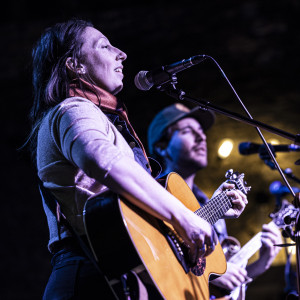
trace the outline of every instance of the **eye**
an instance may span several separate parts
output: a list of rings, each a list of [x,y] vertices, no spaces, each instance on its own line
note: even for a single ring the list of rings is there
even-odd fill
[[[179,131],[183,134],[191,133],[189,132],[193,131],[189,128],[185,128]]]

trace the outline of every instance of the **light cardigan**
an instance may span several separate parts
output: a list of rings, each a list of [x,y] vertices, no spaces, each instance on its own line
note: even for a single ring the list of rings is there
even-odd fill
[[[130,157],[134,162],[134,155],[132,150],[117,128],[113,125],[99,107],[89,100],[81,97],[72,97],[65,100],[50,110],[44,119],[40,127],[38,135],[37,152],[37,163],[38,175],[45,187],[49,189],[59,202],[61,206],[61,210],[78,234],[84,234],[83,217],[83,210],[85,202],[89,197],[106,189],[102,182],[114,165],[124,156]],[[51,251],[51,244],[58,240],[59,236],[63,238],[71,234],[64,228],[58,230],[56,213],[50,210],[46,203],[43,202],[50,232],[49,247]],[[128,164],[128,168],[132,167]]]

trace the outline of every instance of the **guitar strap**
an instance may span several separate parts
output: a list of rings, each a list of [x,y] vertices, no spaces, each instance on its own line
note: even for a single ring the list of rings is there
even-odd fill
[[[119,299],[111,286],[110,282],[100,269],[97,263],[94,258],[93,254],[89,248],[76,231],[75,231],[66,218],[60,211],[60,205],[56,198],[53,195],[53,194],[44,187],[42,182],[38,177],[38,185],[41,197],[42,197],[46,205],[53,211],[54,211],[54,206],[56,211],[59,226],[60,225],[64,225],[72,234],[75,237],[83,251],[91,262],[92,262],[96,269],[100,274],[106,282],[109,289],[108,293],[110,293],[108,300],[109,299],[115,299],[119,300]]]

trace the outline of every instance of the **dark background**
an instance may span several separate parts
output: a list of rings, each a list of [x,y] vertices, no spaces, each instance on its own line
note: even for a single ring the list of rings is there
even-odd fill
[[[139,70],[148,70],[198,54],[207,54],[217,61],[252,115],[255,119],[293,134],[299,133],[299,114],[300,92],[299,87],[300,47],[299,24],[300,3],[296,0],[263,1],[255,0],[233,1],[186,1],[179,3],[156,1],[133,3],[126,1],[68,1],[35,2],[29,1],[11,1],[2,7],[0,23],[1,39],[1,63],[0,74],[2,90],[0,119],[2,132],[1,154],[2,178],[2,235],[1,258],[2,275],[0,299],[41,299],[43,290],[51,270],[50,255],[47,251],[48,230],[36,183],[35,171],[30,161],[30,153],[19,149],[25,142],[30,130],[30,125],[27,117],[32,103],[30,63],[32,46],[46,27],[73,17],[88,19],[110,39],[111,43],[127,53],[128,58],[124,64],[124,88],[120,95],[126,102],[130,119],[143,142],[147,145],[146,134],[147,127],[155,113],[165,106],[174,103],[173,99],[154,89],[144,93],[134,87],[133,79]],[[261,143],[254,128],[217,113],[216,125],[208,132],[209,167],[199,173],[197,183],[210,195],[223,180],[226,170],[230,168],[245,173],[247,181],[252,187],[249,197],[249,204],[240,219],[228,222],[229,233],[237,237],[243,244],[259,231],[263,223],[269,222],[268,215],[275,208],[275,197],[269,193],[269,185],[275,180],[280,180],[279,174],[265,165],[258,155],[242,156],[238,153],[238,143],[246,141]],[[205,98],[214,104],[244,115],[236,97],[212,60],[206,60],[201,64],[178,75],[178,87],[183,89],[187,94],[196,98]],[[282,251],[269,271],[251,285],[248,292],[248,299],[281,299],[285,285],[283,274],[286,254]],[[293,164],[300,156],[296,153],[277,153],[278,162],[283,169],[290,167],[296,176],[300,177],[300,167]],[[222,138],[231,138],[234,142],[233,154],[226,160],[218,159],[216,150]],[[262,130],[268,141],[275,137],[281,144],[289,144],[293,141]],[[296,182],[290,181],[292,186],[300,187]],[[291,196],[287,195],[289,201],[293,200]]]

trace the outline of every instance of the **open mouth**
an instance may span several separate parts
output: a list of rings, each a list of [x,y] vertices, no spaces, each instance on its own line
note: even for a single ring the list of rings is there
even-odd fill
[[[119,67],[115,69],[115,72],[119,73],[123,73],[123,68],[121,67]]]
[[[204,146],[195,146],[194,149],[194,151],[201,153],[206,153],[207,151],[206,147]]]

